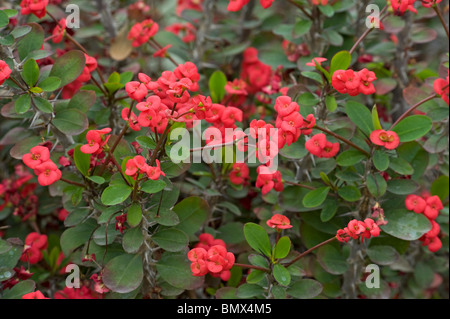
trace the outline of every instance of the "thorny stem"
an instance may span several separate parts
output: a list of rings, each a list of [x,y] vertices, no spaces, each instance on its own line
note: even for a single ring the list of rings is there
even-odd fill
[[[64,178],[61,177],[60,180],[66,183],[77,186],[84,188],[85,186],[85,185],[74,181],[68,180]]]
[[[288,267],[290,266],[299,260],[313,251],[327,244],[336,240],[336,237],[333,237],[329,239],[307,250],[299,255],[291,261],[283,266]]]
[[[175,67],[178,67],[179,64],[167,53],[166,57],[170,60]],[[163,49],[163,47],[153,38],[151,38],[150,41],[154,43],[158,49]]]
[[[314,20],[314,19],[303,7],[303,6],[297,3],[293,0],[288,0],[288,2],[292,4],[302,11],[310,20]]]

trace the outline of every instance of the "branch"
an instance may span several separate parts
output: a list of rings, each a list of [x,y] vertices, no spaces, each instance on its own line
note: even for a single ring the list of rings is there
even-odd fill
[[[316,249],[329,243],[337,239],[335,238],[337,237],[333,237],[329,239],[309,249],[302,253],[294,259],[288,263],[283,266],[288,267],[289,267],[300,259],[302,258]]]

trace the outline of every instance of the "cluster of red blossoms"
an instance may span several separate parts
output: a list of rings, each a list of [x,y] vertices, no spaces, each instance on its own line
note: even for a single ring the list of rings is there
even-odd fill
[[[30,264],[35,264],[42,260],[43,256],[42,251],[47,249],[48,243],[47,239],[47,235],[42,235],[36,232],[31,232],[33,233],[28,234],[25,240],[25,245],[20,260],[24,262],[28,262]]]
[[[47,186],[52,184],[57,181],[61,178],[62,174],[55,163],[50,159],[50,153],[48,147],[38,145],[30,149],[30,153],[23,155],[22,160],[26,166],[34,170],[34,172],[38,177],[38,181],[41,186]]]
[[[4,209],[10,207],[14,207],[13,216],[19,216],[24,221],[37,215],[38,204],[38,197],[33,193],[38,184],[29,182],[34,176],[21,164],[15,166],[15,177],[6,178],[0,182],[0,199],[3,201],[0,204],[0,212]]]
[[[21,14],[24,15],[34,14],[37,18],[43,18],[46,14],[46,8],[49,3],[49,0],[22,0],[20,4],[21,8]]]
[[[439,216],[439,211],[443,209],[443,204],[438,196],[432,196],[428,194],[422,194],[422,196],[411,194],[406,197],[405,201],[405,205],[407,209],[419,214],[424,214],[432,224],[432,229],[427,233],[422,236],[419,240],[423,242],[423,246],[427,246],[431,252],[435,252],[439,250],[442,246],[442,242],[438,236],[440,232],[440,225],[434,220]]]
[[[335,156],[339,151],[340,147],[339,143],[333,143],[327,140],[326,135],[321,133],[315,135],[305,143],[305,147],[311,154],[316,156],[320,158],[330,158]]]
[[[332,80],[332,85],[339,93],[344,94],[348,94],[351,96],[356,96],[360,94],[370,95],[376,92],[373,81],[377,79],[375,73],[364,68],[360,71],[356,72],[350,69],[346,70],[338,70],[333,73]]]
[[[6,62],[2,60],[0,60],[0,84],[1,86],[4,82],[6,80],[10,77],[11,71],[11,70]]]
[[[128,34],[128,39],[132,41],[132,47],[138,47],[146,43],[151,38],[155,36],[159,29],[159,25],[151,19],[147,19],[143,21],[132,26]]]
[[[337,232],[336,237],[340,242],[344,242],[346,243],[352,238],[356,240],[360,238],[362,243],[366,239],[373,237],[378,237],[380,233],[380,229],[377,223],[373,219],[367,218],[364,222],[354,219],[349,222],[347,227],[343,229],[339,229]]]
[[[28,293],[22,296],[22,299],[51,299],[47,297],[40,291],[38,290],[35,292]]]
[[[188,258],[191,262],[191,270],[194,276],[204,276],[209,273],[214,277],[219,277],[226,282],[231,276],[230,270],[235,262],[235,257],[233,253],[227,251],[225,243],[222,240],[214,239],[212,235],[205,233],[199,236],[200,242],[196,244],[195,248],[194,248],[188,252]]]
[[[26,280],[32,277],[33,273],[21,266],[20,268],[16,267],[13,268],[15,275],[7,280],[1,282],[0,284],[3,290],[12,288],[22,280]]]
[[[249,176],[249,170],[248,166],[244,163],[234,163],[230,172],[229,175],[230,182],[236,185],[242,185],[246,183],[250,177]]]
[[[270,219],[265,223],[271,228],[273,228],[277,230],[278,231],[285,229],[288,229],[294,227],[290,224],[290,220],[285,216],[280,214],[274,214],[271,219]]]
[[[165,172],[161,171],[160,163],[158,159],[156,159],[156,166],[154,167],[148,165],[144,157],[140,155],[138,155],[133,158],[128,160],[126,164],[126,169],[125,174],[132,177],[136,180],[139,174],[147,174],[148,178],[154,180],[158,180],[161,175],[165,176]]]
[[[103,152],[103,148],[107,143],[110,137],[110,135],[105,135],[111,132],[111,128],[103,128],[105,129],[97,130],[91,130],[87,132],[86,137],[88,144],[83,145],[80,149],[82,153],[89,154],[98,155]]]
[[[433,86],[435,93],[441,96],[442,100],[448,104],[449,104],[449,76],[447,76],[446,79],[439,78],[435,80]]]
[[[248,4],[250,0],[228,0],[230,1],[228,6],[227,9],[228,11],[237,12],[235,11],[240,11],[244,6]],[[275,0],[260,0],[260,3],[263,8],[266,9],[270,7],[274,1]]]
[[[126,213],[115,217],[116,221],[115,228],[116,232],[117,230],[121,232],[122,235],[124,233],[122,232],[126,229],[125,222],[127,219],[127,213]],[[95,254],[94,256],[94,261],[95,259]]]

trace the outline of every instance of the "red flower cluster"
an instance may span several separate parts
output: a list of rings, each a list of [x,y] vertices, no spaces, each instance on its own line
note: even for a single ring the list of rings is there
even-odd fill
[[[89,278],[94,281],[94,289],[97,293],[102,294],[106,293],[110,291],[105,285],[103,282],[102,277],[102,275],[94,274]]]
[[[257,177],[255,186],[262,189],[262,193],[263,195],[267,194],[270,190],[275,189],[275,191],[280,192],[283,190],[284,186],[283,184],[281,172],[277,171],[271,174],[268,167],[264,165],[260,165],[257,169],[258,176]]]
[[[13,215],[18,216],[24,221],[25,221],[32,217],[36,216],[38,207],[38,197],[34,194],[37,184],[29,182],[33,175],[22,165],[15,165],[15,177],[6,178],[0,182],[0,199],[2,202],[0,205],[0,212],[7,207],[14,207]]]
[[[228,0],[230,1],[226,10],[234,12],[239,11],[247,4],[248,4],[250,0]],[[260,0],[260,3],[263,8],[266,9],[270,7],[274,1],[275,0]]]
[[[37,18],[43,18],[46,14],[46,8],[49,3],[49,0],[23,0],[20,4],[21,8],[21,14],[24,15],[34,14]]]
[[[433,85],[435,93],[441,96],[442,100],[449,104],[449,76],[447,76],[446,79],[439,78],[435,80]]]
[[[80,287],[82,288],[70,288],[66,287],[62,290],[58,291],[54,294],[54,299],[102,299],[102,295],[98,294],[89,287],[85,286]]]
[[[326,135],[322,133],[319,133],[310,138],[305,144],[306,149],[312,154],[320,158],[330,158],[335,156],[339,151],[340,147],[339,143],[334,143],[327,141]]]
[[[48,243],[47,239],[47,235],[41,235],[37,232],[33,232],[28,234],[25,240],[25,245],[20,260],[24,262],[28,262],[31,264],[35,264],[42,260],[43,256],[42,251],[47,249]]]
[[[175,23],[166,27],[165,30],[175,34],[175,35],[180,36],[183,42],[188,43],[195,41],[196,37],[196,28],[191,23],[187,22],[185,23]]]
[[[126,168],[125,175],[132,176],[135,181],[140,174],[147,174],[148,178],[154,180],[158,180],[161,175],[165,176],[165,172],[161,171],[160,163],[158,159],[156,159],[156,166],[154,167],[147,165],[144,156],[138,155],[133,158],[128,160],[126,164]]]
[[[115,217],[116,221],[115,228],[116,232],[118,229],[123,235],[123,231],[126,229],[125,222],[127,219],[127,213],[126,213]]]
[[[287,40],[283,40],[282,45],[283,49],[288,58],[288,60],[292,62],[296,62],[300,57],[310,55],[310,52],[307,45],[305,43],[299,44],[292,43]]]
[[[434,6],[434,5],[439,3],[443,0],[421,0],[423,6],[428,8]]]
[[[13,268],[15,275],[7,280],[3,281],[0,283],[3,290],[9,288],[9,289],[13,287],[21,281],[19,280],[26,280],[32,277],[33,273],[30,272],[22,266],[19,267],[21,268],[15,267]]]
[[[328,0],[312,0],[314,6],[315,5],[320,5],[324,6],[328,4]]]
[[[6,62],[2,60],[0,60],[0,85],[2,85],[3,84],[5,80],[9,78],[11,73],[11,70]]]
[[[392,150],[397,148],[400,142],[398,135],[395,132],[391,131],[380,130],[376,130],[371,132],[370,139],[375,145],[383,146],[387,149]]]
[[[248,84],[247,89],[248,94],[254,94],[258,92],[263,88],[269,84],[271,75],[272,75],[272,70],[270,66],[263,63],[258,59],[258,52],[256,48],[251,47],[245,50],[243,54],[242,70],[241,73],[240,78],[244,80]]]
[[[181,16],[182,11],[187,10],[202,11],[203,0],[177,0],[176,14],[179,16]]]
[[[428,248],[431,252],[435,252],[439,250],[442,246],[442,242],[438,236],[440,231],[440,225],[434,220],[438,217],[439,213],[443,208],[443,204],[438,196],[431,196],[428,194],[423,194],[424,197],[412,194],[406,197],[405,201],[405,205],[407,209],[419,214],[424,214],[432,224],[432,229],[427,233],[422,236],[419,240],[423,242],[423,246],[428,246]]]
[[[109,139],[110,135],[105,135],[111,132],[111,128],[105,128],[101,130],[91,130],[87,132],[86,137],[88,144],[83,145],[80,149],[82,153],[97,155],[103,152],[103,148],[107,143]]]
[[[269,227],[274,228],[278,231],[285,229],[288,229],[294,227],[290,224],[290,220],[285,216],[280,214],[274,214],[271,219],[269,219],[266,223]]]
[[[360,94],[370,95],[376,92],[373,81],[377,79],[375,73],[364,68],[360,71],[356,72],[350,69],[346,70],[338,70],[333,73],[332,80],[332,85],[339,93],[344,94],[348,94],[351,96],[356,96]]]
[[[220,240],[215,240],[210,234],[203,234],[199,236],[200,243],[194,248],[188,252],[188,258],[191,262],[191,270],[194,276],[203,276],[209,273],[214,277],[219,277],[226,282],[231,276],[230,270],[234,264],[235,260],[235,257],[233,253],[227,251],[225,243]]]
[[[373,219],[367,218],[364,222],[354,219],[349,222],[347,227],[343,229],[339,229],[337,232],[336,238],[341,242],[347,243],[351,238],[355,239],[361,238],[361,242],[372,237],[378,237],[380,233],[380,229],[377,224]]]
[[[51,299],[44,296],[41,291],[37,290],[36,292],[32,292],[24,295],[23,294],[22,299]]]
[[[25,165],[32,169],[34,169],[34,173],[38,176],[38,181],[41,186],[47,186],[52,184],[60,179],[62,175],[61,171],[57,167],[57,166],[50,158],[50,153],[47,147],[38,145],[30,149],[30,153],[23,155],[22,159]]]
[[[157,33],[159,29],[159,25],[151,19],[147,19],[143,21],[132,26],[128,34],[127,38],[132,41],[132,47],[139,47],[145,43]]]
[[[241,185],[245,183],[250,178],[249,175],[249,170],[248,166],[244,163],[234,163],[231,171],[229,175],[230,182],[236,185]]]
[[[414,4],[416,0],[387,0],[391,5],[393,10],[396,15],[402,15],[408,10],[417,14],[417,10],[414,8]]]

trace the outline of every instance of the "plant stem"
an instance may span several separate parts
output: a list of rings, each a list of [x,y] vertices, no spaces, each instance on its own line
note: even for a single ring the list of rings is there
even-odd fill
[[[440,10],[438,5],[436,4],[432,6],[437,15],[446,33],[448,38],[449,38],[449,30],[447,26]]]
[[[60,180],[66,183],[77,186],[84,188],[85,188],[85,185],[80,183],[69,180],[66,179],[61,177]]]
[[[289,2],[301,10],[310,20],[314,20],[314,19],[303,7],[303,6],[297,3],[293,0],[288,0],[288,2]]]
[[[437,97],[438,96],[437,94],[433,94],[419,102],[414,105],[401,115],[390,128],[389,131],[390,131],[401,121],[406,117],[408,116],[408,114],[415,110],[417,108],[421,105]]]
[[[173,63],[175,67],[178,67],[179,64],[167,53],[167,58]],[[150,41],[154,43],[158,49],[163,49],[163,47],[153,38],[151,38]]]
[[[335,238],[337,237],[333,237],[329,239],[307,250],[299,255],[294,259],[288,263],[283,266],[288,267],[296,262],[316,249],[329,243],[337,239]]]
[[[288,181],[284,181],[284,183],[289,184],[291,185],[300,187],[311,190],[316,190],[316,188],[314,187],[302,184],[300,184]]]

